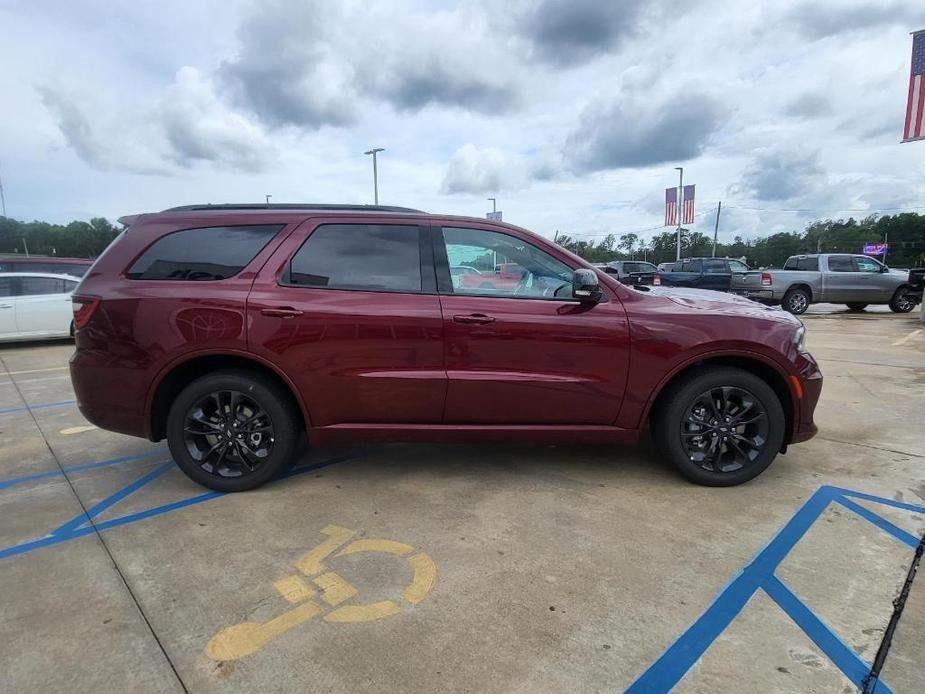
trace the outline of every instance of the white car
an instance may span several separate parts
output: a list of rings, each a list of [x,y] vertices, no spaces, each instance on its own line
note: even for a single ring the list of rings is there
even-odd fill
[[[80,280],[70,275],[43,273],[14,272],[0,274],[0,342],[9,341],[58,338],[67,338],[73,335],[73,313],[71,295]]]

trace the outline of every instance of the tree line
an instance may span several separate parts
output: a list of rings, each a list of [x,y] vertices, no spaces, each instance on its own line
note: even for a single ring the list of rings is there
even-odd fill
[[[860,253],[864,244],[888,241],[891,247],[885,261],[893,267],[925,267],[925,216],[917,213],[902,213],[897,215],[872,216],[859,220],[825,220],[811,223],[801,232],[783,232],[753,239],[744,239],[737,234],[731,243],[717,243],[716,256],[743,258],[753,267],[780,267],[789,256],[803,253],[826,252]],[[89,222],[75,221],[62,225],[38,221],[24,222],[0,216],[0,254],[25,253],[64,257],[95,258],[121,231],[106,218],[93,218]],[[636,233],[608,234],[600,241],[584,240],[564,234],[557,234],[557,243],[592,262],[605,262],[618,259],[644,259],[657,263],[675,260],[676,250],[676,230],[667,230],[646,241]],[[712,255],[712,237],[698,231],[686,230],[682,236],[682,257]]]
[[[860,220],[824,220],[811,223],[801,232],[783,232],[753,239],[744,239],[737,234],[731,243],[718,242],[716,249],[716,257],[744,258],[749,265],[756,268],[781,267],[788,257],[805,253],[828,252],[861,253],[864,244],[888,241],[890,247],[885,262],[894,267],[925,267],[925,216],[915,212],[883,216],[873,215]],[[559,244],[592,262],[607,262],[612,260],[645,259],[656,264],[676,260],[676,231],[672,228],[646,240],[635,233],[609,234],[597,242],[585,240],[565,234],[556,235]],[[683,230],[681,257],[712,256],[713,238],[699,231]]]

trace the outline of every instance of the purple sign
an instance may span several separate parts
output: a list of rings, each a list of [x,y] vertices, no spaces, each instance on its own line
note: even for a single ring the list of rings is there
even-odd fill
[[[886,255],[888,251],[888,243],[875,243],[873,244],[865,244],[863,247],[863,254],[870,255]]]

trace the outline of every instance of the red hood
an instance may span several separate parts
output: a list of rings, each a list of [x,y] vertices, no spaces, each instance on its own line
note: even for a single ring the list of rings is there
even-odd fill
[[[736,295],[718,291],[698,289],[669,287],[650,287],[649,296],[667,299],[686,308],[699,310],[728,315],[746,315],[750,317],[762,318],[795,325],[800,324],[799,319],[788,313],[775,307],[770,307]]]

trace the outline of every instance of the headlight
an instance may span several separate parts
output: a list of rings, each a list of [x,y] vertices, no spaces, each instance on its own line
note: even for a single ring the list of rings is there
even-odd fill
[[[798,352],[803,353],[807,353],[805,342],[805,326],[801,323],[799,327],[795,331],[793,337],[793,343]]]

